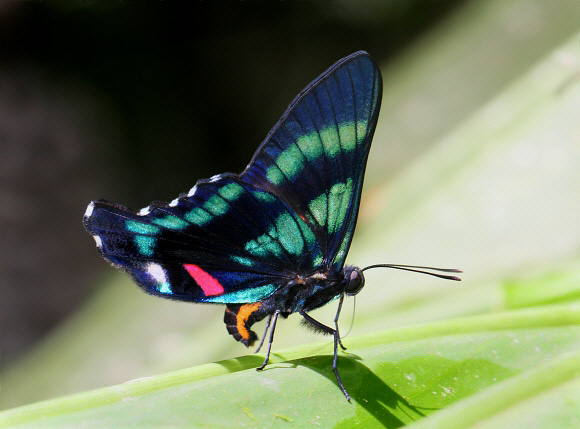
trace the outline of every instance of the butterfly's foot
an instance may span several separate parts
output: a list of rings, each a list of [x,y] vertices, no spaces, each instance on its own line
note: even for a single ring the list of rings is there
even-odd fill
[[[256,368],[257,371],[260,371],[264,369],[268,363],[268,358],[266,358],[262,365]]]
[[[337,381],[337,383],[342,392],[350,404],[351,401],[351,398],[347,391],[346,390],[339,375],[337,367],[333,366],[333,370],[335,374]]]

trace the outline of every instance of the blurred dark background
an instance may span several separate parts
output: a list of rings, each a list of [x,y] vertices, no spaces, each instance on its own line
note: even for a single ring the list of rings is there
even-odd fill
[[[81,218],[90,199],[105,198],[139,209],[153,200],[170,200],[189,189],[198,179],[226,171],[240,172],[258,145],[298,91],[336,60],[361,48],[370,52],[379,63],[386,61],[462,2],[458,1],[345,2],[332,2],[0,2],[1,65],[1,194],[0,231],[3,248],[1,259],[0,319],[3,366],[11,363],[86,299],[107,265],[97,256],[92,238],[82,229]]]

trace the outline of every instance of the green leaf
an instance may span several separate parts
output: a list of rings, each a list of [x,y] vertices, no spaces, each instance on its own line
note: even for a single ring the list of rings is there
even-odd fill
[[[331,368],[332,348],[328,342],[299,347],[275,354],[271,365],[258,374],[254,369],[262,362],[262,356],[251,356],[205,365],[95,391],[13,409],[0,414],[0,427],[76,428],[86,421],[93,427],[165,427],[168,423],[175,426],[266,427],[279,425],[281,420],[306,425],[317,423],[323,426],[351,427],[355,424],[400,426],[430,415],[444,423],[443,427],[463,427],[489,417],[557,387],[567,388],[571,379],[580,375],[580,306],[576,304],[561,304],[446,321],[371,334],[347,341],[349,350],[340,356],[339,367],[343,380],[353,399],[353,404],[348,403],[338,388]]]

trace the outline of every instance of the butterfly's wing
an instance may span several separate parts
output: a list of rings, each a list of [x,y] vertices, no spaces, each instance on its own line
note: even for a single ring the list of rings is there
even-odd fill
[[[335,271],[341,271],[354,233],[367,159],[378,116],[382,93],[382,79],[378,67],[366,52],[359,51],[337,62],[302,91],[291,104],[286,112],[270,132],[241,176],[243,180],[267,190],[286,202],[309,226],[314,233],[321,248],[326,268]]]
[[[85,227],[94,237],[101,255],[116,266],[128,272],[147,293],[187,301],[244,304],[262,301],[300,274],[309,274],[320,268],[341,268],[354,231],[366,161],[377,118],[381,93],[380,72],[367,53],[359,52],[341,60],[315,80],[296,98],[259,148],[249,165],[241,175],[225,174],[199,181],[190,192],[167,204],[155,203],[138,212],[99,199],[89,205],[84,220]]]
[[[314,266],[322,262],[322,252],[313,233],[302,219],[282,201],[266,191],[244,182],[235,174],[224,174],[213,179],[199,181],[191,191],[169,204],[155,203],[139,212],[135,212],[122,206],[101,200],[91,202],[84,219],[85,228],[95,237],[100,254],[118,268],[128,272],[145,291],[152,294],[185,301],[231,303],[257,302],[270,295],[296,275],[294,270],[303,265]]]

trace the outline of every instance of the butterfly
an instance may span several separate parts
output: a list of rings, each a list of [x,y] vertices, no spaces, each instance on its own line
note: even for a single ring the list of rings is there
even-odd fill
[[[128,273],[145,292],[174,300],[226,304],[224,320],[229,334],[246,346],[252,346],[258,337],[250,326],[268,316],[267,324],[259,349],[270,330],[267,354],[261,369],[268,363],[277,319],[297,312],[311,328],[334,337],[333,369],[338,385],[347,399],[351,399],[342,382],[337,367],[338,347],[345,349],[339,335],[338,320],[345,295],[356,295],[364,285],[364,270],[380,266],[416,271],[422,267],[388,264],[374,265],[363,269],[344,264],[356,224],[366,164],[381,104],[382,80],[379,68],[367,52],[358,51],[338,61],[301,91],[258,148],[245,170],[241,174],[223,173],[197,182],[191,190],[168,203],[154,202],[139,211],[133,211],[121,205],[101,200],[91,201],[84,216],[84,227],[95,239],[99,253],[114,266]],[[315,319],[308,313],[338,298],[338,307],[333,328]],[[435,276],[457,280],[457,277],[428,273]]]

